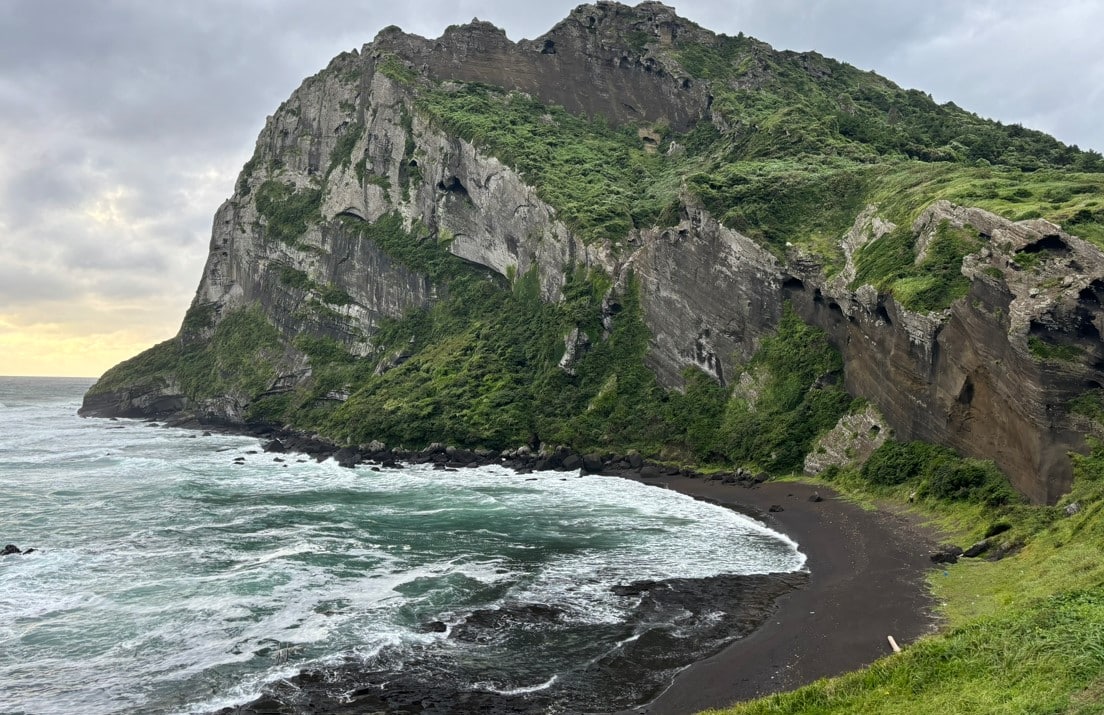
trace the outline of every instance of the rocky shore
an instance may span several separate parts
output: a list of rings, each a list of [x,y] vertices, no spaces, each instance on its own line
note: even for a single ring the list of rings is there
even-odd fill
[[[504,453],[433,444],[420,451],[392,449],[379,443],[343,448],[312,436],[263,426],[224,428],[258,437],[277,466],[294,458],[333,459],[345,468],[363,465],[373,472],[399,468],[404,464],[433,464],[436,469],[452,470],[496,464],[524,473],[551,470],[594,473],[637,480],[741,511],[796,540],[807,557],[807,573],[693,580],[677,583],[622,584],[645,603],[696,613],[723,612],[723,628],[698,634],[694,646],[635,642],[588,676],[588,686],[566,680],[555,687],[528,693],[475,692],[441,674],[414,666],[399,675],[385,668],[373,670],[353,662],[324,671],[305,671],[252,703],[219,712],[223,715],[259,715],[263,713],[351,713],[364,711],[434,713],[465,711],[502,714],[540,712],[616,712],[654,715],[690,713],[784,690],[863,666],[890,652],[887,635],[904,645],[935,629],[925,578],[939,552],[935,535],[917,526],[914,518],[882,511],[868,511],[843,500],[830,490],[799,483],[767,481],[767,475],[738,470],[712,474],[651,462],[632,452],[624,455],[575,452],[566,448],[536,449],[525,446]],[[597,681],[614,690],[633,678],[647,678],[659,672],[663,677],[643,689],[634,703],[613,697],[600,707],[586,691]],[[513,616],[538,622],[543,614],[538,604]],[[471,627],[448,634],[459,639],[482,626],[475,613]],[[165,425],[220,430],[177,418]]]
[[[248,704],[219,711],[218,715],[349,715],[368,712],[433,714],[476,713],[487,715],[514,715],[537,713],[613,712],[632,706],[662,693],[676,673],[693,661],[713,654],[734,640],[748,636],[773,615],[778,597],[804,587],[810,575],[797,573],[633,582],[612,587],[613,594],[637,603],[624,627],[627,636],[619,647],[590,662],[583,662],[534,687],[500,691],[472,681],[462,655],[454,662],[430,651],[392,664],[386,656],[367,663],[351,660],[337,667],[310,670],[271,686],[267,694]],[[526,604],[503,608],[475,610],[460,623],[447,627],[446,638],[459,647],[491,641],[505,627],[535,631],[560,617],[554,605]],[[430,623],[425,628],[439,631],[444,624]]]
[[[485,449],[467,449],[435,442],[420,451],[391,448],[377,441],[356,447],[340,447],[320,437],[263,425],[221,425],[197,422],[192,417],[178,417],[164,422],[165,426],[217,431],[254,436],[264,440],[263,450],[277,456],[286,453],[303,455],[321,462],[331,458],[343,467],[352,468],[362,464],[374,471],[399,468],[403,464],[432,464],[436,469],[451,470],[491,465],[499,465],[523,474],[538,471],[566,471],[655,480],[679,476],[748,487],[764,483],[770,477],[765,473],[752,473],[740,468],[728,472],[704,473],[691,468],[668,465],[644,459],[638,452],[631,451],[626,454],[607,453],[580,453],[566,447],[524,446],[499,452]]]

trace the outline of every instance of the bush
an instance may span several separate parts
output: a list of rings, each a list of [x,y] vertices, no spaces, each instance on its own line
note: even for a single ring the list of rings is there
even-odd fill
[[[281,242],[294,245],[310,225],[317,224],[321,219],[320,211],[322,192],[320,188],[314,187],[298,191],[294,186],[270,179],[261,184],[258,190],[256,200],[257,211],[267,220],[266,228],[269,237]]]
[[[925,466],[932,456],[932,447],[922,442],[903,443],[887,440],[883,445],[873,452],[861,469],[861,476],[870,483],[881,486],[893,486],[916,480],[924,472]]]
[[[1005,477],[992,462],[961,458],[951,450],[919,441],[904,443],[888,440],[871,455],[860,471],[861,477],[871,484],[886,487],[915,484],[919,496],[952,501],[964,501],[996,506],[1013,502],[1017,497]]]

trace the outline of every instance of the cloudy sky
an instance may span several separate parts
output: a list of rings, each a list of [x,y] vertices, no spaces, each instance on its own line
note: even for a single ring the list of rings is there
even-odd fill
[[[434,38],[448,25],[477,17],[502,25],[513,40],[541,35],[578,3],[572,0],[525,3],[514,0],[413,0],[391,3],[363,0],[0,0],[0,375],[98,375],[114,363],[174,334],[200,277],[214,209],[231,194],[236,173],[249,155],[266,116],[307,76],[321,69],[335,53],[361,46],[388,24]],[[844,0],[685,0],[674,3],[682,15],[721,33],[744,32],[784,49],[815,49],[987,116],[1052,132],[1063,141],[1104,152],[1104,56],[1099,51],[1104,5],[1097,0]]]

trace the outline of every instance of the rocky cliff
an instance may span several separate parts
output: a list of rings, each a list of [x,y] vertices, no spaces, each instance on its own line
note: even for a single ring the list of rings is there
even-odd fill
[[[1071,483],[1070,450],[1085,450],[1087,437],[1099,431],[1104,381],[1104,252],[1087,238],[1101,237],[1100,174],[1073,172],[1073,163],[1092,170],[1099,156],[1074,154],[1048,137],[983,121],[814,54],[777,53],[752,39],[718,37],[651,1],[633,8],[606,2],[581,6],[542,38],[514,43],[491,24],[475,21],[429,41],[391,28],[310,78],[269,118],[232,197],[216,212],[209,255],[195,298],[177,338],[113,369],[87,394],[82,415],[160,416],[185,412],[206,421],[282,423],[356,443],[370,427],[414,441],[423,433],[394,431],[392,422],[446,420],[455,437],[496,447],[521,441],[582,440],[576,447],[643,448],[658,456],[747,461],[732,445],[736,412],[757,409],[740,384],[755,384],[757,356],[791,308],[842,354],[842,387],[877,407],[898,439],[933,441],[997,464],[1033,501],[1054,501]],[[617,411],[628,390],[646,393],[670,428],[648,430]],[[410,384],[462,390],[482,412],[449,416],[432,395],[414,398]],[[677,407],[683,395],[711,395],[713,427]],[[524,419],[530,400],[547,401],[566,393],[559,417]],[[819,428],[848,410],[839,399],[807,418]],[[809,395],[836,382],[831,370],[800,389]],[[575,414],[590,432],[564,426]],[[942,138],[957,121],[970,130]],[[626,368],[643,361],[651,378]],[[528,324],[510,322],[524,309]]]

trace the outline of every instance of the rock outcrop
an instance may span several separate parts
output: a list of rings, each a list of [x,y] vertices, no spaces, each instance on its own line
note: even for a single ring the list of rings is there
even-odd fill
[[[784,292],[805,320],[826,330],[844,358],[845,384],[849,391],[869,400],[880,409],[899,439],[928,441],[948,445],[965,455],[994,460],[1012,479],[1017,489],[1037,502],[1053,502],[1068,489],[1073,475],[1067,452],[1084,449],[1084,430],[1077,415],[1070,414],[1070,403],[1087,390],[1097,389],[1104,379],[1104,346],[1101,342],[1104,252],[1043,220],[1012,222],[984,210],[959,207],[940,201],[928,208],[913,225],[919,244],[941,223],[978,232],[986,246],[963,261],[962,272],[971,280],[968,295],[940,313],[916,314],[866,285],[852,291],[840,282],[824,281],[817,265],[804,269],[800,260],[792,261]],[[1039,260],[1016,262],[1024,253]]]
[[[338,56],[325,70],[305,81],[267,122],[233,195],[216,213],[209,255],[193,306],[177,340],[182,343],[207,341],[225,317],[247,306],[256,307],[285,340],[267,391],[287,391],[309,378],[311,365],[293,339],[304,334],[334,340],[355,356],[370,355],[380,323],[441,299],[443,288],[427,274],[403,265],[361,229],[387,221],[507,281],[535,270],[543,301],[560,301],[568,271],[587,267],[607,274],[616,290],[632,277],[639,285],[643,317],[652,337],[646,360],[664,386],[678,389],[686,367],[697,367],[726,386],[777,325],[787,300],[807,322],[823,328],[843,355],[846,389],[875,405],[898,438],[942,442],[969,456],[994,459],[1023,493],[1038,502],[1053,502],[1071,483],[1070,450],[1083,450],[1090,424],[1070,411],[1069,402],[1086,390],[1104,387],[1104,253],[1042,219],[1012,222],[983,210],[936,202],[913,225],[921,257],[927,240],[942,223],[978,232],[986,247],[965,259],[961,272],[971,281],[968,295],[941,312],[914,313],[871,285],[855,285],[855,254],[867,243],[880,240],[895,228],[871,205],[839,241],[847,266],[829,276],[821,260],[792,248],[784,256],[721,222],[689,197],[672,226],[634,230],[620,242],[581,240],[518,170],[443,128],[419,108],[419,82],[480,82],[522,92],[577,114],[620,124],[642,122],[681,131],[710,119],[710,87],[691,78],[668,49],[675,41],[711,41],[712,35],[653,1],[632,8],[605,2],[580,7],[542,38],[513,43],[497,28],[477,20],[431,41],[389,28],[360,50]],[[89,394],[81,414],[161,417],[189,410],[208,420],[241,421],[244,397],[196,404],[169,375]],[[597,335],[566,334],[562,369],[568,371]],[[276,222],[271,205],[301,207]],[[610,316],[619,309],[615,290],[606,298]],[[657,142],[650,129],[641,140]]]

